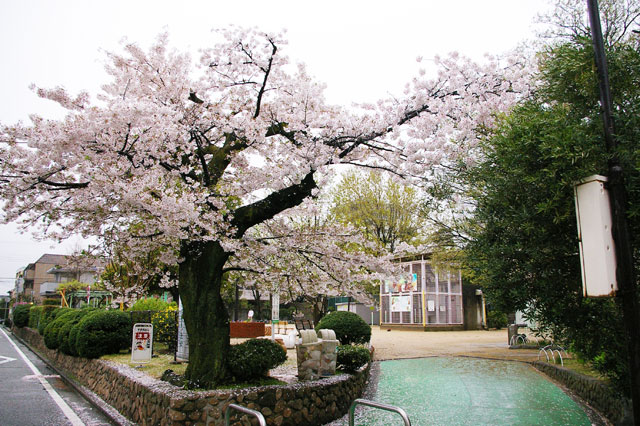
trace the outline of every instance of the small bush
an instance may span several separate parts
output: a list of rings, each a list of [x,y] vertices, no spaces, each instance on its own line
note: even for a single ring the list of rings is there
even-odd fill
[[[159,299],[151,297],[150,298],[140,299],[135,302],[127,311],[164,311],[171,307],[175,306],[177,310],[177,306],[176,302],[168,303],[160,299]]]
[[[266,376],[269,370],[278,366],[285,362],[287,357],[281,346],[269,339],[251,339],[239,344],[231,346],[229,356],[228,364],[231,371],[237,381],[246,381]]]
[[[55,312],[61,309],[61,308],[57,306],[48,305],[44,305],[41,312],[37,328],[40,335],[44,335],[44,331],[47,326],[55,317]]]
[[[506,327],[508,324],[508,318],[506,314],[502,312],[498,311],[490,311],[487,315],[487,324],[488,328],[492,328],[499,329]]]
[[[370,350],[362,346],[342,345],[337,347],[337,360],[336,367],[348,373],[353,373],[370,361]]]
[[[58,335],[62,326],[68,322],[74,315],[74,311],[68,308],[63,308],[65,309],[60,309],[53,314],[52,313],[52,317],[56,317],[45,327],[43,335],[45,345],[50,349],[57,349],[59,346],[59,342]]]
[[[6,319],[5,317],[4,324],[7,328],[11,328],[12,326],[12,321],[10,317],[7,317]]]
[[[28,327],[33,329],[37,329],[39,324],[40,318],[43,308],[43,306],[31,306],[31,310],[30,308],[29,313]]]
[[[71,329],[71,333],[78,327],[77,335],[75,341],[75,347],[79,356],[87,358],[98,358],[103,355],[114,353],[118,353],[120,349],[127,348],[130,342],[131,336],[131,322],[128,314],[118,310],[104,311],[100,310],[86,316],[75,326]]]
[[[21,304],[23,305],[18,305],[14,308],[13,313],[13,321],[16,327],[21,328],[25,327],[29,324],[30,316],[30,310],[32,306],[25,304]]]
[[[358,315],[354,313],[345,311],[337,311],[328,314],[320,320],[316,327],[316,331],[323,329],[329,329],[334,330],[337,339],[342,345],[357,344],[365,344],[369,342],[371,337],[371,327]]]
[[[166,343],[170,351],[175,351],[177,347],[177,333],[178,329],[177,318],[177,307],[170,306],[167,310],[153,313],[152,318],[154,341]]]
[[[58,299],[53,299],[47,298],[49,299],[43,299],[42,304],[44,306],[60,306],[60,300]]]

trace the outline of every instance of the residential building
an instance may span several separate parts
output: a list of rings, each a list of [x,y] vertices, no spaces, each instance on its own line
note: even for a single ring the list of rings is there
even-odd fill
[[[98,266],[94,265],[84,265],[83,262],[72,256],[55,254],[44,254],[39,259],[23,268],[19,269],[16,275],[16,282],[15,289],[16,295],[19,299],[39,302],[45,297],[55,295],[56,288],[59,283],[77,279],[78,281],[91,283],[95,282],[98,272]]]

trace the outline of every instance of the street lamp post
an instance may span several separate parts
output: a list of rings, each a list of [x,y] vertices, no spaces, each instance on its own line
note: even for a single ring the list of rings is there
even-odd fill
[[[617,143],[615,136],[615,128],[612,113],[612,104],[607,65],[600,22],[599,9],[597,0],[587,0],[588,9],[594,49],[595,60],[598,72],[599,88],[604,130],[605,141],[608,152],[611,156],[608,164],[610,200],[612,219],[612,235],[615,243],[616,261],[616,277],[618,285],[618,291],[616,295],[619,299],[622,306],[624,327],[627,333],[629,358],[628,362],[629,366],[632,403],[635,424],[640,426],[640,313],[638,307],[636,277],[633,261],[633,251],[626,214],[627,197],[624,182],[623,170],[616,151]]]

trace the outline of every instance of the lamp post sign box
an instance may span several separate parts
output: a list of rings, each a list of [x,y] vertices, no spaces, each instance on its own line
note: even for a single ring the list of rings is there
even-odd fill
[[[617,290],[615,247],[611,232],[612,224],[609,196],[606,186],[607,178],[603,176],[595,175],[584,179],[574,186],[577,223],[578,227],[579,247],[583,286],[583,293],[585,297],[605,297],[614,296]]]
[[[133,327],[131,358],[131,362],[140,363],[146,363],[151,361],[152,354],[153,334],[153,325],[149,323],[136,323]]]

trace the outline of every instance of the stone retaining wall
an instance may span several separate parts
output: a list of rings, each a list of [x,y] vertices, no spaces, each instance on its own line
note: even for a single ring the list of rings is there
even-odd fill
[[[351,402],[362,394],[369,376],[369,365],[353,375],[344,374],[320,380],[289,385],[259,387],[228,391],[187,391],[162,381],[151,378],[130,367],[108,361],[71,357],[45,347],[43,340],[37,331],[25,327],[21,329],[14,328],[13,332],[50,361],[52,365],[88,388],[128,418],[140,425],[224,425],[224,411],[231,402],[262,412],[269,425],[321,425],[332,421],[346,414]],[[252,425],[247,416],[232,416],[232,425]]]
[[[560,366],[538,361],[532,363],[535,368],[566,386],[599,411],[608,419],[615,424],[627,424],[631,416],[631,409],[630,402],[621,396],[605,383],[595,378],[586,376]]]

